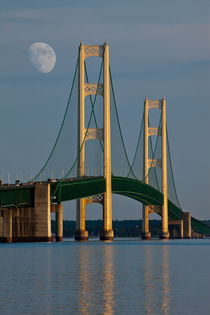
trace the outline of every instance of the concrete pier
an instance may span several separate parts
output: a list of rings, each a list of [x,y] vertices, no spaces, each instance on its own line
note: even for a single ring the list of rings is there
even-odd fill
[[[183,239],[184,234],[183,229],[183,220],[169,220],[168,222],[169,226],[172,226],[172,234],[170,234],[170,238],[175,239]]]
[[[190,212],[184,212],[183,215],[184,231],[184,238],[191,239],[192,235],[191,226],[191,216]]]
[[[108,230],[103,230],[100,234],[100,240],[105,241],[112,241],[114,237],[114,234],[112,229]]]
[[[183,239],[184,235],[184,229],[183,224],[183,220],[181,220],[180,223],[180,238]]]
[[[33,228],[32,230],[33,224],[31,214],[31,208],[2,208],[0,211],[0,241],[3,242],[23,242],[32,241],[33,233],[32,234]]]
[[[8,209],[8,208],[4,211],[3,216],[4,220],[3,221],[3,234],[2,241],[4,242],[11,243],[12,241],[12,209]]]
[[[142,232],[141,235],[142,240],[151,240],[151,232]]]
[[[57,230],[56,237],[56,241],[62,241],[63,237],[63,209],[61,204],[51,205],[50,194],[50,184],[47,182],[43,182],[34,184],[34,203],[33,207],[5,208],[0,208],[0,242],[43,242],[53,241],[51,230],[51,211],[56,213]]]
[[[75,233],[75,240],[80,241],[87,241],[88,239],[88,231],[86,230],[77,230]]]
[[[51,232],[51,214],[50,193],[50,184],[48,183],[36,183],[35,185],[34,198],[33,221],[33,232],[32,241],[51,241],[53,240]]]
[[[63,208],[62,204],[58,204],[57,206],[56,217],[56,242],[62,242],[63,240]]]
[[[143,205],[142,218],[142,229],[141,238],[144,240],[150,240],[151,238],[151,233],[149,231],[149,206],[147,205]]]
[[[3,222],[4,218],[3,217],[3,212],[4,211],[0,210],[0,243],[2,241],[3,233]]]
[[[77,200],[76,220],[76,225],[75,240],[80,241],[84,241],[88,240],[88,231],[86,230],[85,223],[85,213],[86,201],[83,197],[83,199]]]
[[[63,208],[62,204],[58,203],[59,204],[51,204],[51,213],[55,213],[56,225],[56,242],[62,242],[63,238]]]

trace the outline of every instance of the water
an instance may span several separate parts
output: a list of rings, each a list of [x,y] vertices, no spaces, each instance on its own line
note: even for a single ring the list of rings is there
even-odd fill
[[[0,315],[11,315],[27,314],[32,315],[87,314],[127,314],[131,315],[136,314],[210,314],[210,240],[186,240],[152,241],[147,242],[129,239],[131,240],[118,240],[108,243],[97,241],[90,241],[83,243],[68,241],[58,244],[4,244],[0,245]]]

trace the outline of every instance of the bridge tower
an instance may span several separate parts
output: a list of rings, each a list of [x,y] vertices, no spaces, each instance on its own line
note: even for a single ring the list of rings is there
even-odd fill
[[[159,213],[162,218],[162,222],[160,238],[163,239],[169,239],[168,222],[168,209],[167,186],[167,151],[166,118],[166,102],[164,97],[160,100],[150,100],[146,98],[144,105],[144,120],[145,124],[144,131],[144,175],[145,183],[149,185],[149,179],[148,174],[151,167],[162,167],[162,185],[163,203],[162,207],[153,205],[143,205],[142,218],[142,239],[151,239],[151,234],[149,231],[149,214],[155,211]],[[162,159],[158,160],[148,156],[148,138],[153,135],[161,135],[162,151]],[[149,109],[160,108],[162,117],[162,128],[154,127],[149,127],[148,120]]]
[[[95,196],[91,198],[85,198],[77,200],[76,217],[76,227],[75,240],[88,240],[88,232],[85,227],[85,208],[87,203],[96,202],[103,204],[103,230],[100,236],[101,240],[113,240],[112,219],[111,170],[111,146],[110,123],[110,94],[109,71],[109,47],[106,41],[103,45],[98,45],[94,46],[90,45],[84,45],[82,41],[79,48],[79,90],[78,113],[78,166],[77,173],[79,178],[85,175],[85,142],[90,139],[101,139],[104,143],[104,154],[103,158],[104,162],[104,174],[106,189],[105,193],[101,196]],[[103,128],[97,128],[89,130],[89,133],[85,127],[85,97],[92,94],[97,94],[103,95]],[[99,86],[95,83],[85,83],[84,72],[84,63],[85,59],[92,56],[103,58],[103,83]]]

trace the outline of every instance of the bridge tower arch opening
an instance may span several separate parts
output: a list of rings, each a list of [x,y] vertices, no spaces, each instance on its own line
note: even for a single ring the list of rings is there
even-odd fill
[[[101,240],[113,240],[112,217],[112,198],[111,175],[111,143],[110,120],[110,93],[109,70],[109,47],[106,41],[103,45],[89,46],[91,45],[84,45],[82,41],[79,48],[79,83],[78,87],[79,89],[78,112],[78,164],[77,173],[78,177],[83,177],[85,174],[85,142],[89,140],[88,131],[85,125],[85,96],[93,94],[100,94],[103,98],[103,128],[99,128],[91,129],[91,140],[95,134],[94,139],[100,138],[103,142],[104,151],[103,156],[103,175],[105,179],[105,191],[101,200],[99,201],[103,203],[103,229],[100,235]],[[85,59],[92,56],[103,58],[103,83],[99,86],[95,83],[85,83],[85,69],[84,67]],[[76,227],[75,240],[88,240],[88,232],[85,226],[85,208],[87,203],[94,202],[98,202],[94,199],[99,197],[95,197],[88,199],[85,198],[77,200],[76,213]]]

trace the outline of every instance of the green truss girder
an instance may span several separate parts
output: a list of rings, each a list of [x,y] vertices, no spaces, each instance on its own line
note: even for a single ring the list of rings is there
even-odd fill
[[[51,183],[51,196],[52,202],[60,203],[66,201],[78,199],[100,194],[105,193],[105,179],[102,177],[84,177],[79,179],[68,179],[57,182]],[[120,177],[116,177],[112,176],[112,193],[123,195],[145,204],[158,205],[162,205],[163,201],[163,194],[152,187],[138,180]],[[34,183],[29,185],[11,186],[4,186],[0,187],[0,208],[13,207],[15,208],[20,207],[32,207],[34,204]],[[168,213],[169,219],[174,220],[182,219],[183,213],[178,207],[169,200],[168,201]],[[193,231],[204,234],[210,234],[210,227],[209,227],[200,221],[192,217],[191,220]]]
[[[124,195],[136,200],[145,204],[158,205],[162,205],[163,201],[163,197],[161,193],[152,187],[138,180],[128,178],[118,177],[114,177],[113,175],[112,180],[112,192],[118,194]]]
[[[0,187],[0,208],[10,207],[14,207],[14,208],[26,206],[28,207],[32,207],[34,203],[34,185],[22,185],[18,186],[4,186]]]
[[[83,198],[86,197],[96,195],[103,193],[104,193],[105,189],[105,179],[102,177],[82,177],[84,178],[60,181],[59,185],[56,183],[52,183],[51,186],[51,197],[53,202],[57,202],[60,203],[66,201]]]

